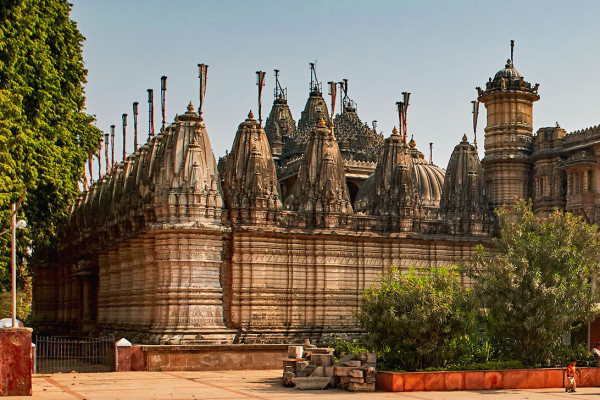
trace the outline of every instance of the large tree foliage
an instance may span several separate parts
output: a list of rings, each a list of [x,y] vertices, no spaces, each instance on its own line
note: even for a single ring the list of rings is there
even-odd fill
[[[574,325],[591,320],[596,315],[595,306],[596,298],[592,282],[599,272],[600,237],[596,226],[590,226],[578,217],[558,211],[542,216],[533,215],[531,202],[520,200],[513,206],[499,209],[500,236],[495,241],[494,249],[490,252],[480,247],[475,262],[470,269],[470,274],[474,281],[474,291],[486,312],[489,331],[497,343],[508,351],[507,356],[520,359],[527,364],[534,365],[543,362],[552,346],[562,334],[568,332]]]
[[[453,361],[454,341],[472,332],[477,314],[477,307],[468,289],[461,286],[460,275],[456,267],[421,269],[412,268],[403,274],[397,267],[391,267],[382,274],[381,286],[373,286],[363,292],[358,318],[366,334],[366,346],[380,352],[384,359],[382,364],[411,371],[424,368],[441,367],[446,363]]]
[[[52,249],[57,227],[67,214],[69,204],[79,192],[78,184],[82,176],[84,165],[90,151],[96,148],[101,134],[93,125],[93,117],[84,113],[84,94],[83,85],[86,81],[86,71],[83,64],[82,51],[83,37],[69,16],[71,5],[61,0],[0,0],[0,231],[10,227],[10,204],[17,200],[22,190],[29,187],[19,218],[25,217],[29,224],[26,232],[20,231],[19,254],[20,261],[27,253],[25,248],[30,248],[34,255],[41,255]],[[10,274],[10,234],[0,237],[0,289],[6,288]]]

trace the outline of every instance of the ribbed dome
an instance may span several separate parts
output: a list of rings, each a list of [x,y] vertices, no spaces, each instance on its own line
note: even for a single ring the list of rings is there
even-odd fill
[[[509,59],[506,64],[504,69],[501,70],[496,73],[493,80],[497,80],[501,78],[510,79],[518,79],[522,77],[522,75],[516,70],[512,64],[511,60]]]
[[[444,186],[445,171],[438,167],[425,161],[424,159],[414,158],[413,161],[413,167],[415,175],[417,189],[419,193],[424,207],[439,207],[443,184]]]

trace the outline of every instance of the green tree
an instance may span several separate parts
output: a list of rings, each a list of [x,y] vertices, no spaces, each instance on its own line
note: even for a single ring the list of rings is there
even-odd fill
[[[43,257],[52,251],[57,227],[67,214],[69,205],[79,192],[78,185],[82,177],[84,165],[90,151],[95,149],[102,134],[93,124],[94,118],[84,112],[85,99],[83,85],[86,81],[86,71],[83,64],[82,51],[83,37],[69,17],[71,5],[63,0],[0,0],[0,231],[10,227],[10,204],[17,200],[24,187],[29,188],[19,216],[28,220],[28,229],[19,232],[18,263],[31,252],[35,256]],[[10,234],[0,237],[0,290],[10,286]]]
[[[596,226],[590,226],[579,217],[558,211],[542,216],[533,215],[531,201],[520,200],[515,205],[499,209],[500,236],[494,241],[493,251],[479,247],[475,262],[469,267],[469,273],[474,283],[474,292],[487,313],[488,331],[500,348],[506,349],[507,356],[522,360],[525,364],[534,365],[540,364],[548,357],[552,344],[578,323],[589,321],[596,316],[595,303],[597,299],[594,293],[592,281],[599,271],[600,237]]]
[[[366,346],[376,350],[384,357],[383,364],[388,367],[397,367],[410,371],[432,367],[441,367],[455,358],[453,341],[473,331],[477,313],[477,308],[469,290],[461,286],[460,275],[457,267],[443,268],[418,269],[413,267],[404,274],[396,267],[392,266],[381,275],[381,287],[373,285],[363,293],[358,318],[366,334]]]

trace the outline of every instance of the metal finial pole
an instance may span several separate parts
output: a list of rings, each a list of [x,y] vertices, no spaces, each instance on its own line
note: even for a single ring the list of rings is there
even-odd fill
[[[511,65],[514,66],[514,40],[511,40]]]
[[[432,164],[432,154],[433,144],[431,141],[429,144],[430,150],[429,163]]]
[[[403,117],[404,119],[404,103],[400,101],[396,102],[397,110],[398,110],[399,120],[400,135],[404,142],[405,142],[405,138],[403,130],[404,128]]]
[[[133,106],[134,126],[134,152],[137,151],[138,147],[138,139],[137,141],[138,133],[138,107],[139,103],[134,101]]]
[[[348,98],[348,79],[343,79],[344,89],[343,104],[344,102],[343,106],[347,106],[346,105]]]
[[[107,133],[105,133],[105,147],[104,145],[105,151],[105,172],[107,176],[110,172],[110,168],[109,155],[109,134]]]
[[[256,71],[257,76],[258,96],[258,104],[259,124],[261,128],[262,126],[262,92],[264,85],[265,87],[265,83],[264,81],[266,73],[262,71]]]
[[[199,99],[200,103],[199,106],[198,111],[200,118],[201,121],[202,119],[202,109],[204,101],[205,96],[206,86],[207,73],[208,65],[204,64],[198,64],[199,70],[200,87],[199,90]]]
[[[309,63],[310,67],[311,74],[310,91],[312,92],[314,91],[321,92],[319,85],[320,87],[320,85],[317,77],[315,65],[316,65],[316,60],[315,63]]]
[[[125,161],[126,155],[126,136],[127,118],[127,114],[122,114],[123,143],[123,156],[122,161]]]
[[[114,150],[115,136],[115,125],[111,125],[111,166],[114,166],[115,164]]]
[[[166,119],[165,114],[166,110],[165,107],[167,84],[167,77],[162,75],[161,80],[161,105],[162,119],[162,123],[161,132],[165,129],[165,125]]]
[[[275,99],[278,99],[280,94],[279,88],[280,88],[279,80],[278,79],[278,75],[280,71],[281,70],[276,69],[274,70],[276,83],[275,86],[275,90],[274,95]]]
[[[154,114],[153,93],[153,89],[147,89],[148,94],[149,116],[148,135],[149,139],[154,136]]]

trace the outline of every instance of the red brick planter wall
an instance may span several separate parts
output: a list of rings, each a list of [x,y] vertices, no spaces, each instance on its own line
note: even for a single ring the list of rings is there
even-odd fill
[[[563,388],[564,369],[521,369],[520,370],[466,371],[415,372],[411,373],[377,372],[377,389],[395,392],[410,391],[438,391],[471,390],[525,389],[552,388]],[[577,385],[581,387],[592,386],[600,386],[600,368],[580,368],[581,377],[577,376]]]
[[[31,348],[31,334],[32,330],[29,328],[1,328],[0,333],[0,396],[22,396],[31,395],[31,377],[32,369]]]

